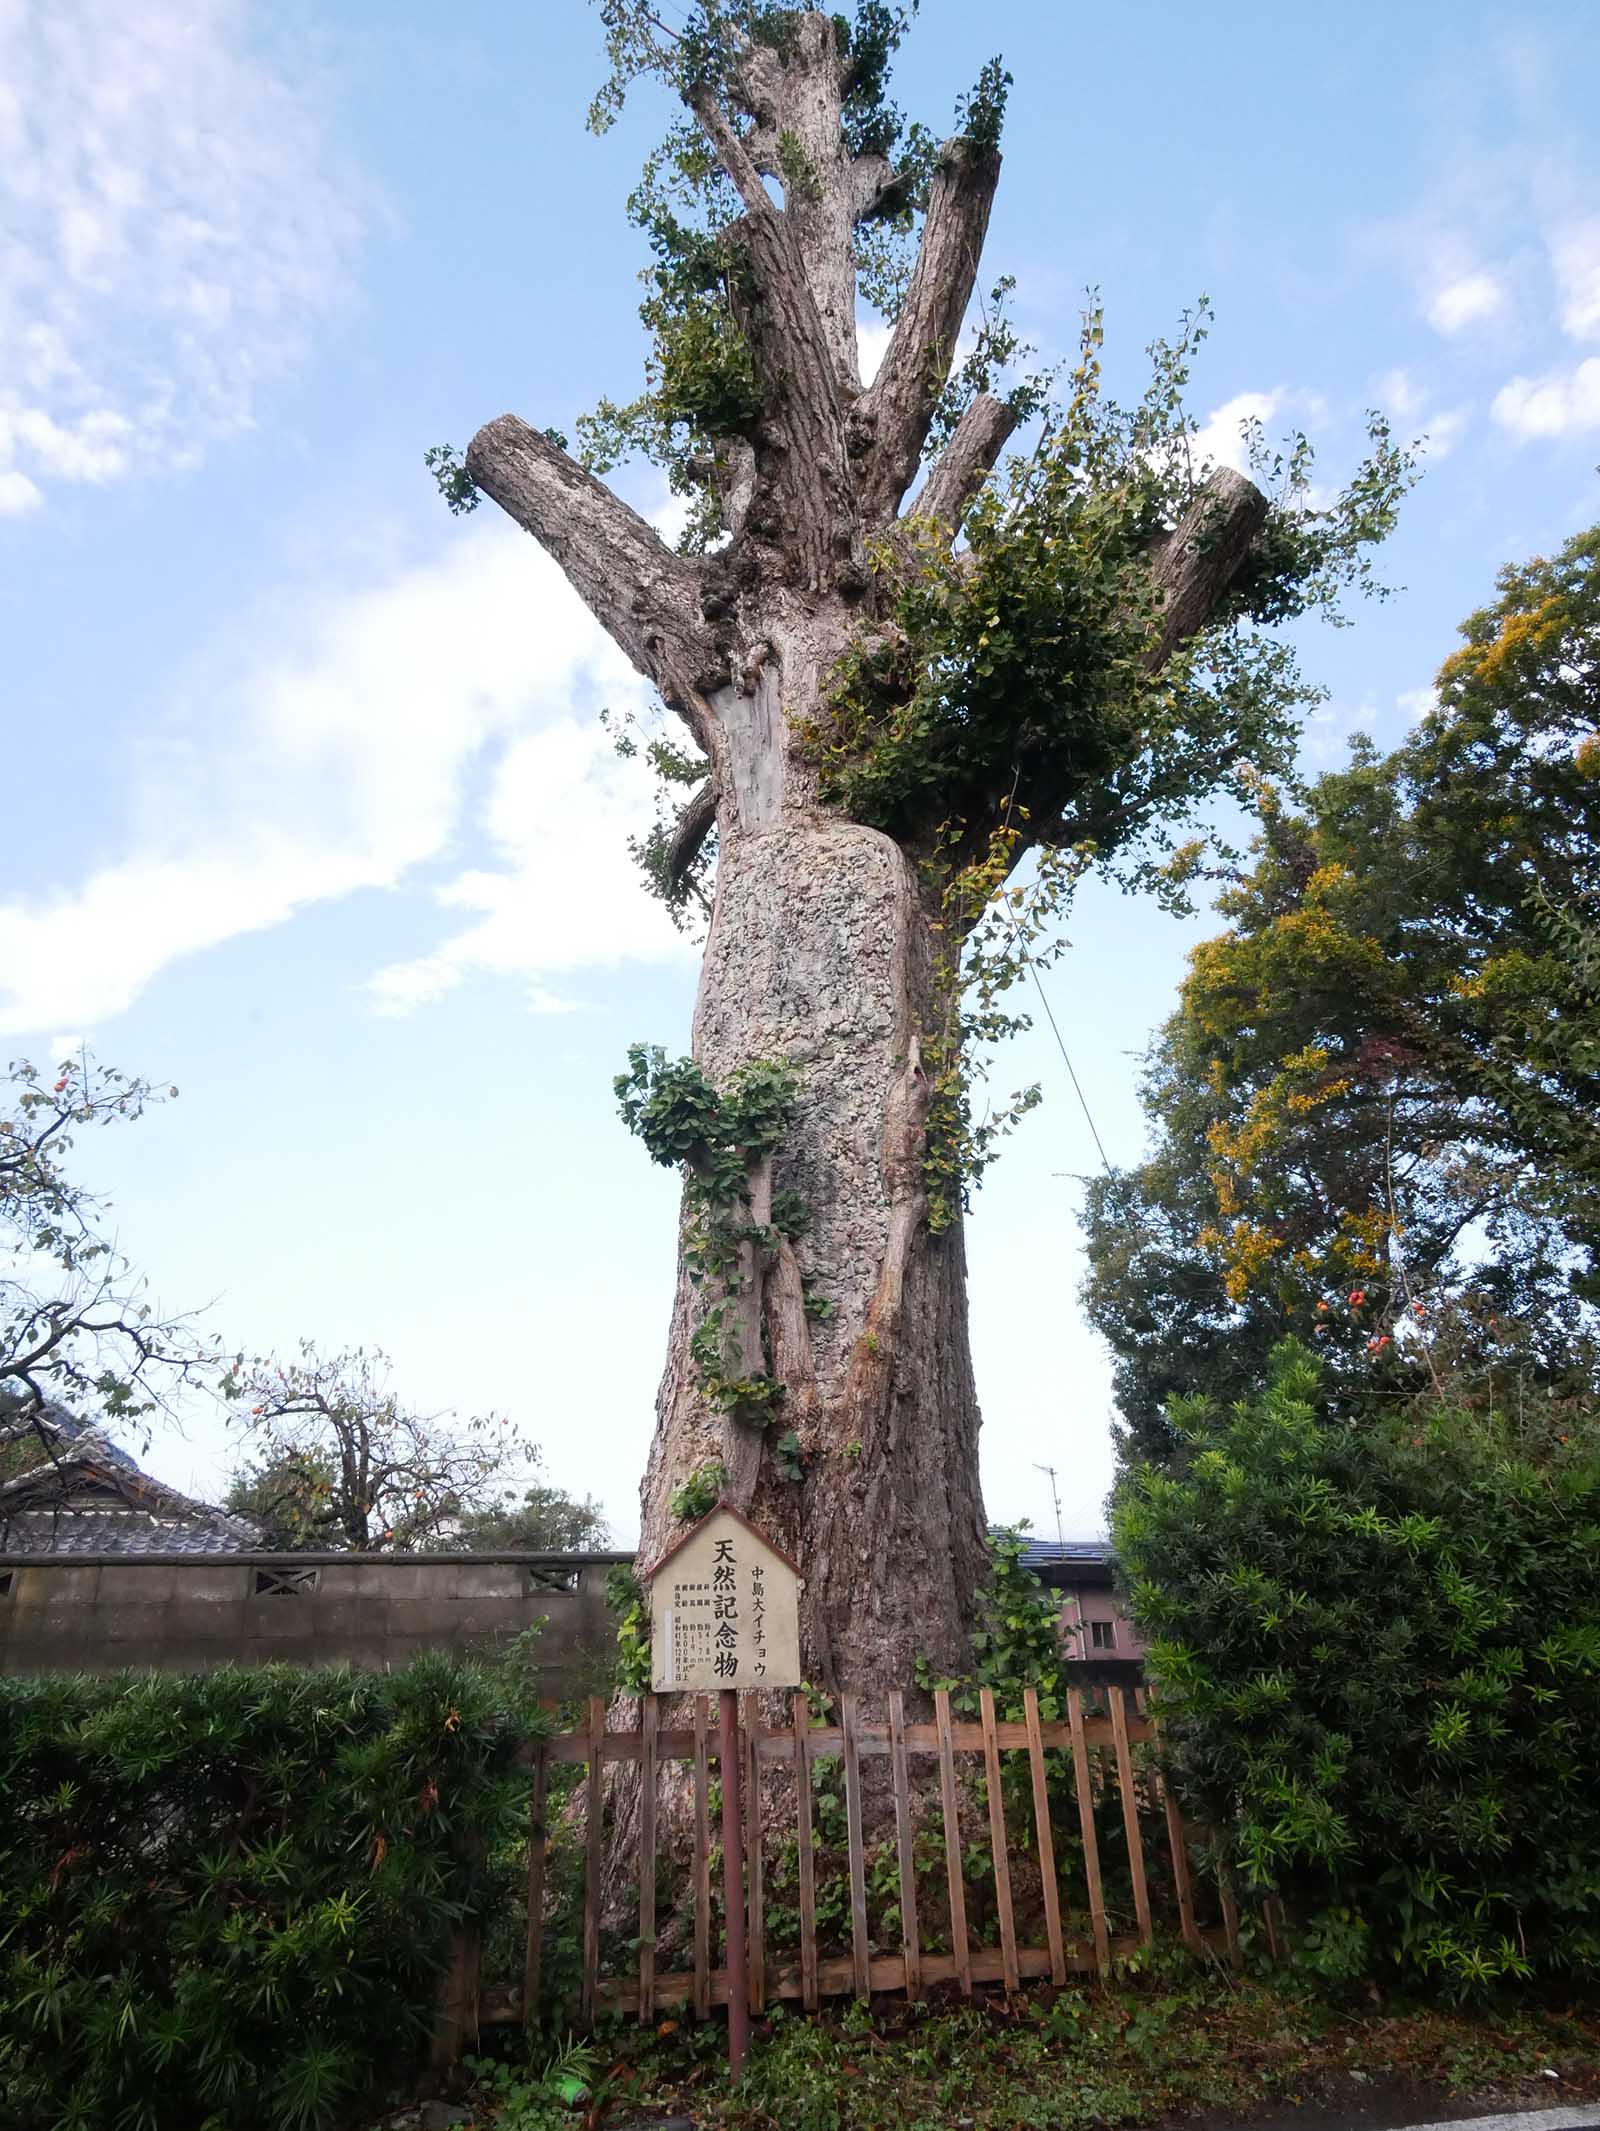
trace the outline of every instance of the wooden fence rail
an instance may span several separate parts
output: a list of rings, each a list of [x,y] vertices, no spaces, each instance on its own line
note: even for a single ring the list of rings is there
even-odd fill
[[[1182,1936],[1193,1951],[1237,1950],[1237,1915],[1228,1888],[1217,1888],[1220,1928],[1200,1927],[1187,1829],[1155,1766],[1143,1774],[1143,1803],[1165,1840],[1151,1846],[1133,1752],[1156,1737],[1154,1723],[1124,1688],[1112,1686],[1105,1714],[1085,1708],[1081,1689],[1069,1689],[1065,1720],[1043,1721],[1034,1690],[1026,1690],[1022,1722],[1000,1722],[990,1690],[982,1691],[977,1721],[957,1718],[945,1690],[935,1693],[933,1722],[907,1722],[901,1694],[890,1695],[885,1723],[866,1721],[854,1695],[840,1697],[837,1723],[814,1724],[804,1695],[794,1695],[788,1724],[766,1723],[756,1695],[741,1696],[740,1742],[745,1818],[747,1973],[752,2011],[784,1998],[814,2009],[823,1996],[903,1992],[913,2000],[938,1983],[1018,1985],[1020,1980],[1099,1971],[1153,1938],[1152,1868],[1171,1889]],[[544,1935],[550,1771],[560,1764],[582,1764],[585,1812],[581,2015],[609,2005],[649,2022],[665,2009],[689,2005],[702,2017],[729,1997],[727,1972],[713,1964],[710,1782],[719,1747],[706,1696],[688,1697],[693,1723],[663,1724],[664,1697],[645,1695],[637,1729],[609,1731],[605,1702],[592,1699],[583,1728],[543,1739],[532,1748],[533,1824],[529,1848],[527,1944],[521,2007],[539,2005]],[[601,1974],[605,1769],[639,1765],[637,1957],[633,1974]],[[691,1769],[692,1967],[664,1970],[658,1965],[658,1788],[663,1763]],[[842,1762],[849,1898],[849,1954],[820,1952],[812,1769],[831,1758]],[[887,1759],[898,1875],[899,1951],[874,1951],[870,1939],[863,1812],[866,1764]],[[950,1951],[925,1949],[919,1919],[911,1763],[935,1760],[948,1885]],[[1003,1785],[1003,1757],[1027,1756],[1044,1944],[1019,1943]],[[971,1936],[958,1762],[976,1756],[986,1779],[988,1852],[998,1945],[976,1944]],[[1046,1755],[1068,1756],[1076,1798],[1088,1934],[1067,1937],[1052,1832]],[[793,1836],[798,1905],[798,1957],[781,1964],[769,1961],[763,1842]],[[1107,1908],[1095,1804],[1112,1793],[1120,1802],[1135,1931],[1114,1933]],[[761,1772],[778,1766],[793,1774],[792,1786],[762,1785]]]

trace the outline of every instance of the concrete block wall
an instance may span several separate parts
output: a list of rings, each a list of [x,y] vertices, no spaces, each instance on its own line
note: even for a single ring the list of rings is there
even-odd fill
[[[345,1663],[364,1669],[400,1666],[428,1649],[483,1656],[542,1619],[537,1659],[554,1696],[603,1686],[614,1654],[615,1622],[603,1595],[606,1569],[632,1559],[628,1554],[423,1556],[262,1555],[110,1557],[0,1556],[0,1672],[155,1670],[195,1672],[227,1663],[287,1662],[306,1667]],[[273,1588],[286,1575],[302,1587]]]

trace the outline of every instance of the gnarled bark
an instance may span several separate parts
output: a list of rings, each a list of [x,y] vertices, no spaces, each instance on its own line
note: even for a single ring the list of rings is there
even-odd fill
[[[917,1098],[920,1035],[933,1010],[931,942],[912,864],[887,836],[798,806],[724,843],[695,1020],[695,1055],[716,1082],[749,1058],[785,1057],[800,1076],[796,1122],[773,1163],[773,1185],[798,1192],[810,1212],[806,1235],[766,1270],[766,1310],[787,1398],[782,1423],[798,1433],[809,1469],[800,1490],[765,1463],[744,1503],[784,1545],[800,1549],[806,1570],[805,1647],[811,1678],[840,1685],[905,1684],[919,1650],[953,1663],[982,1562],[982,1512],[976,1469],[978,1414],[966,1329],[964,1253],[959,1229],[929,1234],[921,1182],[923,1104]],[[707,1412],[686,1353],[698,1295],[682,1273],[644,1500],[643,1558],[663,1548],[671,1531],[666,1497],[687,1468],[729,1452],[720,1422]],[[830,1314],[808,1321],[800,1281]]]

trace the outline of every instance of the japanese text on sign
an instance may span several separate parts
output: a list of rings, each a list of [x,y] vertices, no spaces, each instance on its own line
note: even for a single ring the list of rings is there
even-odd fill
[[[779,1688],[800,1685],[798,1642],[798,1578],[792,1564],[743,1519],[725,1509],[714,1512],[665,1557],[651,1577],[652,1620],[652,1684],[661,1691]]]

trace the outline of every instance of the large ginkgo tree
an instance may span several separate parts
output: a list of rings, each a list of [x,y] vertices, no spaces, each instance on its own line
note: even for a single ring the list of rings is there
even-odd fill
[[[611,73],[592,114],[602,128],[637,84],[670,97],[678,113],[630,204],[650,249],[642,314],[652,342],[643,394],[587,416],[575,441],[512,413],[487,422],[464,455],[429,454],[458,509],[486,495],[542,544],[683,729],[652,754],[685,801],[641,853],[669,902],[710,910],[690,1060],[639,1047],[618,1084],[625,1113],[652,1156],[685,1174],[680,1272],[643,1500],[644,1554],[718,1493],[756,1516],[804,1562],[804,1661],[816,1681],[868,1690],[909,1681],[915,1656],[959,1664],[985,1560],[962,1222],[965,1197],[1009,1117],[974,1094],[975,1050],[1011,1026],[1006,992],[1075,880],[1091,864],[1175,886],[1195,857],[1177,839],[1195,805],[1284,765],[1304,689],[1274,626],[1366,580],[1365,545],[1386,531],[1408,467],[1376,424],[1370,457],[1336,503],[1309,508],[1308,453],[1293,443],[1250,478],[1196,463],[1181,394],[1204,309],[1154,355],[1148,389],[1124,407],[1102,390],[1100,317],[1091,306],[1075,361],[1031,375],[1004,313],[1005,284],[979,293],[1009,75],[989,64],[944,138],[901,119],[886,84],[908,11],[864,0],[853,18],[761,0],[712,0],[659,13],[644,0],[602,0]],[[600,477],[637,454],[655,461],[688,505],[688,532],[671,546]],[[887,351],[868,382],[857,349],[862,311],[887,322]],[[1051,1328],[1018,1323],[1048,1370]]]

